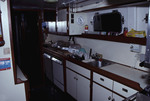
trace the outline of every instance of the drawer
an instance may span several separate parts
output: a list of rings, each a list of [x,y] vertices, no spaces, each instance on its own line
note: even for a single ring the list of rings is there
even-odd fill
[[[90,70],[87,69],[78,65],[73,63],[69,61],[66,61],[66,65],[68,69],[69,68],[74,71],[75,71],[80,74],[90,79]]]
[[[119,83],[115,81],[114,82],[114,91],[120,94],[125,97],[128,97],[138,92],[138,91],[135,90],[129,87]]]
[[[96,73],[93,73],[93,81],[94,81],[110,89],[111,90],[112,90],[113,82],[114,81],[106,77]]]

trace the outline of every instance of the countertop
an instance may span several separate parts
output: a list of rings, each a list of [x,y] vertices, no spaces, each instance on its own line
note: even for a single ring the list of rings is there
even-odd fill
[[[147,74],[148,73],[146,73],[142,71],[137,70],[133,68],[131,68],[118,64],[111,64],[113,65],[105,66],[104,68],[100,68],[102,69],[112,73],[116,74],[120,76],[128,79],[139,83],[141,88],[144,89],[146,86],[146,82],[142,77]]]
[[[66,60],[70,61],[74,63],[90,70],[93,72],[95,72],[105,76],[111,79],[121,83],[134,89],[140,91],[144,88],[146,87],[146,83],[145,82],[146,80],[142,78],[142,76],[147,74],[147,73],[130,67],[126,66],[116,63],[115,63],[111,65],[105,66],[101,68],[99,68],[91,66],[88,64],[78,60],[68,57],[68,54],[71,54],[67,51],[66,51],[50,47],[51,48],[45,48],[44,46],[43,51],[44,52],[49,53]]]

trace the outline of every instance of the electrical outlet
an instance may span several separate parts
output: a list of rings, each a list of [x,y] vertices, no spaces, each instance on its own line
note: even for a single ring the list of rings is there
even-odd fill
[[[130,51],[133,52],[140,53],[141,51],[141,45],[134,44],[130,44]]]
[[[4,55],[10,54],[10,48],[4,48]]]

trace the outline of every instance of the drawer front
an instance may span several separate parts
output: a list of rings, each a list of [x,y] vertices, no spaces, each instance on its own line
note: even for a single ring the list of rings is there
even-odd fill
[[[138,91],[135,90],[129,87],[119,83],[115,81],[114,82],[114,91],[120,94],[125,97],[128,97],[138,92]]]
[[[93,73],[93,81],[94,81],[110,89],[111,90],[112,90],[113,82],[114,81],[106,77],[96,73]]]
[[[66,61],[66,64],[67,68],[71,68],[70,69],[75,71],[80,74],[90,79],[90,70],[87,69],[78,65],[73,63],[69,61]]]

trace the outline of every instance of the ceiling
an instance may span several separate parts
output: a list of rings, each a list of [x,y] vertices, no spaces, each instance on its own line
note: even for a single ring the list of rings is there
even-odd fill
[[[13,8],[17,8],[22,9],[20,8],[27,9],[39,9],[43,8],[52,9],[56,9],[56,7],[65,7],[70,5],[71,6],[70,4],[76,4],[76,7],[80,7],[95,3],[98,3],[103,1],[105,0],[11,0]]]
[[[59,0],[11,0],[11,3],[13,8],[26,9],[39,9],[44,8],[55,9],[57,5],[57,1]]]

